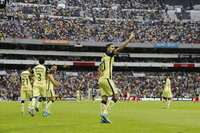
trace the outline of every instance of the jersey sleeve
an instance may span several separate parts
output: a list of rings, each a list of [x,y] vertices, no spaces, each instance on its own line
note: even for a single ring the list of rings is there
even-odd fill
[[[46,74],[51,74],[51,72],[49,68],[47,66],[46,68]]]
[[[114,54],[114,49],[112,52],[108,52],[107,50],[106,55],[107,55],[111,57],[112,57],[116,54]]]

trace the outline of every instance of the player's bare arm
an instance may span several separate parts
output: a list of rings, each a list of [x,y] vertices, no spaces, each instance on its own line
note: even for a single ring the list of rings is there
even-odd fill
[[[102,68],[101,65],[98,67],[98,72],[100,76],[100,78],[103,74]]]
[[[117,54],[127,46],[127,44],[133,40],[135,36],[132,32],[131,35],[130,34],[129,39],[122,43],[114,52],[116,54]]]
[[[48,77],[46,78],[50,78],[49,79],[55,87],[62,86],[59,82],[55,81],[51,75],[49,74],[45,75]]]

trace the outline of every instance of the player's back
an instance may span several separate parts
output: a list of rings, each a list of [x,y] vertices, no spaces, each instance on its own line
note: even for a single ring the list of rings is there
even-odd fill
[[[171,83],[170,79],[167,79],[165,83],[164,88],[165,90],[169,90],[170,92],[171,88]]]
[[[114,59],[114,54],[110,53],[105,53],[102,58],[101,60],[101,64],[100,64],[102,69],[103,75],[102,74],[101,78],[107,78],[112,79],[112,74]]]
[[[28,71],[24,71],[20,74],[21,82],[21,89],[24,90],[31,90],[32,89],[31,82],[29,76],[30,76],[30,72]]]
[[[34,85],[41,86],[45,85],[46,83],[46,74],[49,74],[50,73],[48,68],[43,65],[40,64],[40,65],[35,66],[33,70],[35,80],[34,81]]]

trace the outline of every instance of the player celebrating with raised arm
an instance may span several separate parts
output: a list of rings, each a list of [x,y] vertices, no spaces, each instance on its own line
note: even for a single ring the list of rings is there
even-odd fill
[[[164,76],[165,84],[164,83],[164,88],[163,92],[162,97],[164,101],[164,105],[163,108],[170,108],[170,103],[172,99],[171,84],[171,82],[168,76]]]
[[[98,82],[100,87],[102,96],[101,107],[101,115],[100,113],[101,119],[102,117],[101,123],[111,123],[111,122],[108,118],[108,112],[117,101],[118,99],[118,91],[112,79],[112,74],[114,59],[114,55],[118,54],[121,50],[125,48],[127,44],[133,40],[134,36],[134,35],[132,32],[129,38],[129,39],[124,42],[116,49],[115,50],[114,44],[107,44],[106,47],[106,52],[102,57],[100,65],[98,69],[98,70],[100,77]],[[109,96],[111,95],[113,96],[111,100],[108,101],[108,96]]]

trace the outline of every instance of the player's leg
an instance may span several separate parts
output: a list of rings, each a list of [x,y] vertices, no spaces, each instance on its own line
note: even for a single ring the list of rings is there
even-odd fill
[[[170,104],[172,100],[171,96],[170,98],[167,98],[167,108],[170,108]]]
[[[42,98],[40,97],[37,102],[35,109],[38,113],[39,111],[39,109],[42,102]]]
[[[22,89],[20,97],[21,99],[21,112],[23,116],[25,114],[24,109],[26,96],[24,89],[23,91]]]
[[[33,93],[32,104],[30,114],[33,118],[34,115],[34,111],[37,97],[40,95],[39,92],[39,86],[34,86],[33,89]]]
[[[51,97],[50,97],[48,102],[47,103],[46,111],[48,115],[54,114],[50,112],[52,111],[50,111],[52,103],[54,103],[55,99],[55,94],[54,90],[51,90],[50,93],[51,93]]]
[[[40,88],[40,93],[42,101],[43,112],[42,115],[44,116],[48,115],[46,111],[47,101],[48,97],[47,99],[47,94],[46,85],[44,85],[44,86]]]
[[[108,99],[108,95],[109,95],[106,89],[105,83],[106,85],[107,81],[104,79],[100,79],[99,82],[99,84],[101,92],[102,100],[100,105],[101,113],[100,115],[101,117],[101,123],[108,123],[107,120],[106,121],[104,117],[105,116],[101,116],[102,115],[106,107],[106,106]]]
[[[108,78],[104,85],[104,89],[105,87],[107,91],[107,95],[111,95],[113,96],[112,99],[107,101],[106,106],[102,114],[101,113],[101,117],[106,118],[105,121],[106,119],[108,123],[112,123],[111,122],[108,118],[108,113],[109,111],[117,101],[119,96],[118,97],[118,92],[114,83],[112,80],[108,80]]]
[[[33,95],[32,90],[28,90],[27,93],[27,98],[29,99],[28,106],[28,110],[27,110],[30,114],[31,110],[32,104],[32,99]]]

